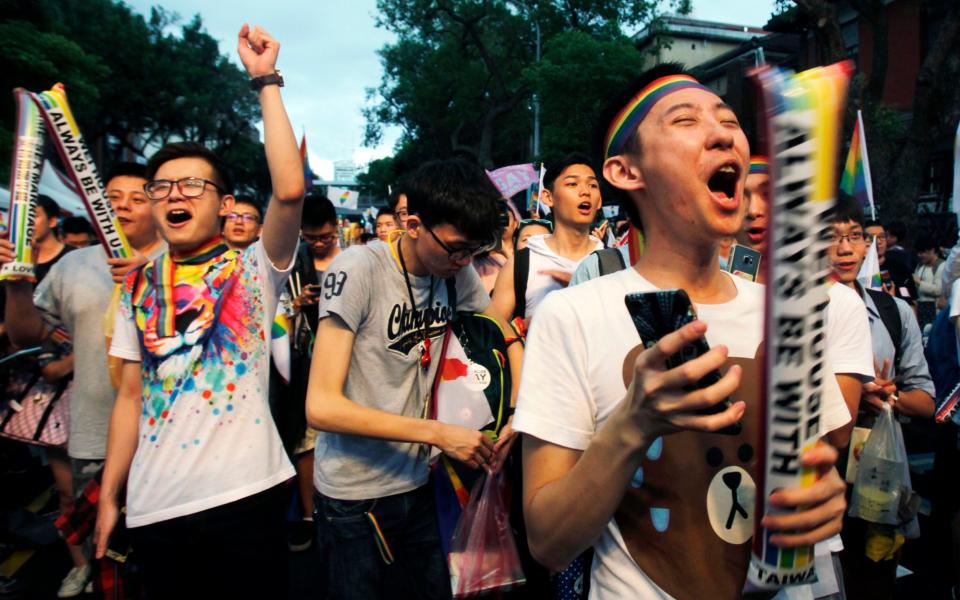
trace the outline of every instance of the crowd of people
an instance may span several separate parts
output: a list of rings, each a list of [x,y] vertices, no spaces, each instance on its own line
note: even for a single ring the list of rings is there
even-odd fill
[[[808,589],[808,598],[892,598],[901,546],[916,513],[897,526],[874,525],[847,515],[850,450],[886,404],[903,420],[929,421],[947,389],[932,374],[923,347],[940,311],[960,315],[960,263],[922,235],[909,253],[903,226],[866,220],[858,203],[842,197],[824,227],[830,265],[821,443],[801,459],[819,473],[813,486],[778,490],[770,501],[784,512],[754,516],[761,431],[764,270],[746,278],[725,271],[731,247],[744,246],[765,255],[772,228],[769,160],[751,147],[734,111],[677,65],[659,65],[633,80],[599,115],[594,156],[572,154],[547,164],[540,200],[548,217],[520,210],[500,193],[480,167],[458,158],[427,162],[394,187],[365,243],[341,248],[338,216],[331,201],[305,190],[301,157],[281,99],[277,41],[260,27],[239,31],[239,56],[259,95],[272,193],[266,204],[234,195],[229,166],[205,146],[187,141],[165,145],[144,164],[120,163],[105,176],[105,191],[134,254],[110,259],[83,218],[60,219],[55,202],[39,197],[34,234],[37,282],[6,280],[3,330],[12,351],[42,344],[56,346],[35,364],[45,382],[70,381],[69,440],[65,447],[35,448],[52,470],[62,510],[68,514],[91,485],[99,487],[94,530],[83,543],[69,546],[73,567],[60,584],[60,598],[92,591],[96,562],[129,553],[147,597],[284,597],[289,553],[320,545],[329,588],[317,598],[451,598],[449,535],[438,523],[437,465],[504,478],[513,499],[510,517],[527,582],[505,593],[517,598],[773,598],[746,582],[751,536],[759,519],[782,548],[816,544],[816,568],[833,573]],[[441,381],[491,373],[446,359],[454,319],[479,313],[497,324],[507,417],[490,431],[436,419]],[[699,318],[652,344],[641,340],[622,298],[631,293],[684,289]],[[866,289],[856,278],[873,242],[885,277],[881,290]],[[956,498],[949,493],[933,506],[947,528],[960,529]],[[956,477],[957,429],[944,424],[944,463]],[[676,367],[668,359],[703,338],[710,351]],[[623,217],[597,224],[602,206],[619,206]],[[13,245],[2,240],[0,264],[14,260]],[[679,82],[664,94],[650,95],[666,77]],[[705,388],[697,384],[716,369],[723,375]],[[626,240],[644,244],[631,263]]]

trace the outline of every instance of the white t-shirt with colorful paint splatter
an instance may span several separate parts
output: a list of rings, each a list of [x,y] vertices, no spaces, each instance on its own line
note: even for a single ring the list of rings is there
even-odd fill
[[[271,325],[277,309],[277,299],[290,268],[279,270],[271,263],[259,241],[242,253],[229,251],[211,266],[178,266],[174,296],[177,306],[177,337],[143,340],[144,321],[156,317],[142,303],[134,308],[131,281],[124,287],[110,354],[127,360],[141,361],[143,409],[140,417],[138,446],[130,468],[127,489],[127,527],[139,527],[195,513],[245,498],[281,483],[294,475],[294,470],[285,453],[268,405]],[[230,284],[222,285],[219,310],[205,282],[218,286],[228,272],[237,274]]]

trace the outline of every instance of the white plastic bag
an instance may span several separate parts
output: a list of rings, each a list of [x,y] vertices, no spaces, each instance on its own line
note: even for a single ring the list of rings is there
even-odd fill
[[[882,411],[862,451],[849,509],[850,516],[878,524],[897,525],[901,524],[900,511],[901,499],[910,493],[909,480],[904,481],[908,467],[905,449],[899,423],[894,420],[892,408],[888,404],[884,404]]]

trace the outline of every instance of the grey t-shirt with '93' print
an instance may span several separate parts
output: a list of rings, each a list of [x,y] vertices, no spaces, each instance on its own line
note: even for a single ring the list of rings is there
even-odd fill
[[[425,402],[438,366],[443,333],[452,311],[445,281],[436,277],[408,275],[416,306],[412,308],[404,275],[394,255],[395,246],[387,244],[349,247],[332,262],[322,277],[319,311],[320,320],[336,314],[356,335],[343,392],[347,398],[360,405],[403,416],[422,418],[425,412]],[[428,476],[427,453],[419,444],[389,441],[361,436],[319,432],[315,452],[314,485],[325,496],[345,500],[371,499],[410,491],[425,484]],[[475,270],[468,265],[456,274],[457,311],[482,312],[490,301]],[[422,331],[431,338],[431,362],[427,370],[420,367]],[[323,360],[324,349],[318,345],[314,350],[314,359]]]

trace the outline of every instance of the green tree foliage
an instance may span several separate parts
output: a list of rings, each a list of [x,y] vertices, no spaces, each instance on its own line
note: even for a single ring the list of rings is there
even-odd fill
[[[624,0],[552,0],[530,1],[484,0],[378,0],[378,25],[396,33],[397,41],[379,50],[384,73],[379,89],[368,91],[372,104],[366,109],[368,145],[379,143],[383,125],[395,125],[403,129],[393,170],[396,175],[407,172],[402,165],[414,165],[429,158],[464,156],[487,168],[532,159],[533,103],[534,93],[542,99],[543,150],[555,152],[583,149],[594,113],[614,88],[636,73],[640,58],[623,29],[647,25],[666,8],[688,13],[690,1]],[[536,63],[537,29],[543,51],[542,62]]]
[[[871,166],[874,196],[884,221],[903,220],[912,229],[917,222],[916,200],[923,192],[923,185],[930,168],[930,161],[935,152],[948,153],[960,116],[960,86],[955,85],[960,75],[960,3],[955,0],[922,0],[915,2],[918,16],[933,25],[925,35],[919,67],[916,77],[912,107],[893,107],[884,102],[890,54],[897,51],[897,40],[892,38],[888,17],[889,3],[878,0],[849,0],[849,6],[855,13],[861,27],[871,32],[872,69],[870,73],[859,72],[851,82],[843,135],[844,144],[850,139],[856,111],[862,109]],[[850,57],[844,43],[836,3],[826,0],[778,0],[778,13],[798,31],[805,31],[815,40],[820,64],[826,64]]]
[[[560,155],[575,151],[590,152],[595,118],[604,107],[610,93],[619,90],[642,70],[643,57],[624,36],[598,38],[578,30],[560,33],[547,44],[542,61],[529,69],[528,74],[539,90],[542,114],[542,155],[547,157]]]
[[[246,74],[219,52],[217,41],[205,32],[199,14],[179,27],[179,16],[155,7],[147,19],[117,0],[0,0],[0,31],[8,45],[0,57],[0,69],[6,90],[18,86],[39,92],[59,81],[65,83],[72,108],[97,162],[104,168],[118,160],[147,156],[164,142],[187,139],[201,142],[225,156],[233,167],[239,188],[247,194],[266,194],[269,190],[269,177],[255,124],[260,118],[255,96],[248,87]],[[14,114],[11,96],[0,93],[0,155],[9,156]],[[2,170],[7,173],[10,165],[1,159]]]

